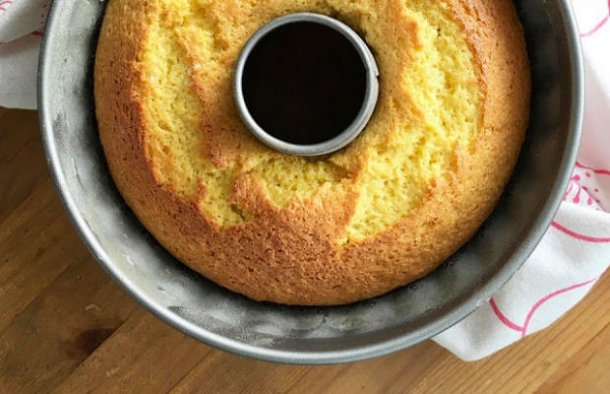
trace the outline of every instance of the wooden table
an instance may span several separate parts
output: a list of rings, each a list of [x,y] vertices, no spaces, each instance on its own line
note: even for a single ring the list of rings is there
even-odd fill
[[[245,359],[213,349],[183,335],[160,321],[140,307],[113,283],[92,258],[78,238],[59,201],[46,169],[35,112],[0,109],[0,393],[81,392],[250,392],[254,393],[275,392],[448,392],[573,392],[577,393],[610,392],[610,278],[607,274],[586,299],[553,327],[529,338],[485,360],[466,364],[430,341],[401,352],[374,360],[347,365],[322,367],[302,367],[279,365]]]

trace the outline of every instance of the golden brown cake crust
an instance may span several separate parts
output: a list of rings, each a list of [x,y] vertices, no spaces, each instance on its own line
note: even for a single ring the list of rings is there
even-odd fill
[[[234,181],[232,198],[256,216],[256,220],[223,229],[203,213],[196,203],[161,185],[152,169],[153,165],[145,150],[144,141],[149,128],[142,97],[147,90],[140,57],[157,0],[139,0],[121,1],[114,0],[109,3],[100,38],[95,68],[95,102],[101,140],[113,178],[128,204],[142,222],[166,249],[197,271],[216,283],[254,299],[297,305],[327,305],[348,303],[380,295],[428,274],[469,239],[493,209],[511,173],[522,143],[529,115],[530,84],[529,69],[523,36],[512,2],[508,0],[444,0],[457,20],[463,25],[475,62],[480,69],[480,87],[484,92],[483,125],[472,150],[462,149],[457,156],[456,171],[437,183],[427,194],[424,203],[388,228],[372,237],[342,245],[334,242],[353,216],[358,193],[349,187],[331,199],[308,199],[289,211],[279,209],[265,199],[259,184],[244,176]],[[398,6],[398,0],[387,0],[388,6]],[[328,220],[328,212],[333,212],[332,220]]]

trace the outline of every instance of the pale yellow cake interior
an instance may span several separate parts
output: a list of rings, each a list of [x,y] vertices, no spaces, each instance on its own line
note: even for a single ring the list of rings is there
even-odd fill
[[[465,39],[463,27],[452,19],[452,13],[442,0],[405,0],[397,9],[395,1],[376,1],[324,0],[314,1],[278,0],[163,0],[151,21],[140,63],[147,94],[142,96],[147,122],[144,145],[155,176],[163,186],[192,201],[221,228],[238,225],[254,219],[253,213],[231,200],[231,192],[236,178],[245,175],[263,184],[268,198],[280,209],[291,210],[306,200],[318,198],[319,194],[350,189],[358,194],[355,212],[343,234],[336,239],[337,243],[356,242],[386,229],[422,203],[430,190],[455,170],[458,152],[473,149],[473,143],[482,126],[483,93],[471,49]],[[253,138],[239,120],[231,94],[233,67],[245,40],[264,23],[282,15],[301,11],[317,12],[337,17],[360,33],[372,49],[380,68],[380,97],[374,116],[359,139],[343,151],[325,158],[309,159],[289,156],[272,151]],[[384,24],[385,17],[381,13],[397,13],[405,26],[417,26],[413,30]]]

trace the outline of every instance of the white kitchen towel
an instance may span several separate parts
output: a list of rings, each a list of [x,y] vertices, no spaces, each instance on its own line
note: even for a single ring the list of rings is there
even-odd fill
[[[607,269],[610,262],[610,129],[610,0],[572,0],[581,31],[586,68],[586,105],[583,141],[574,173],[559,213],[535,252],[503,289],[466,319],[433,339],[464,360],[476,360],[487,356],[530,334],[549,326],[582,299]],[[41,28],[45,20],[50,0],[0,0],[0,107],[36,108],[35,86],[38,48],[40,43]]]
[[[42,32],[48,11],[50,0],[0,0],[0,107],[36,109],[36,80],[39,48]]]

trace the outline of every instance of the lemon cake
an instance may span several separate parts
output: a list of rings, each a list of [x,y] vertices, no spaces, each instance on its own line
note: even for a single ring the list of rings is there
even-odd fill
[[[524,37],[512,0],[505,0],[110,0],[100,34],[95,67],[95,100],[100,136],[111,174],[130,208],[160,243],[182,262],[212,281],[255,300],[298,305],[329,305],[350,303],[380,295],[429,274],[469,240],[494,207],[508,181],[522,145],[529,117],[530,77]],[[260,27],[280,15],[307,11],[331,16],[349,25],[368,42],[380,69],[380,92],[376,110],[363,133],[344,150],[319,158],[304,158],[279,153],[258,142],[241,122],[232,97],[233,69],[246,40]]]

